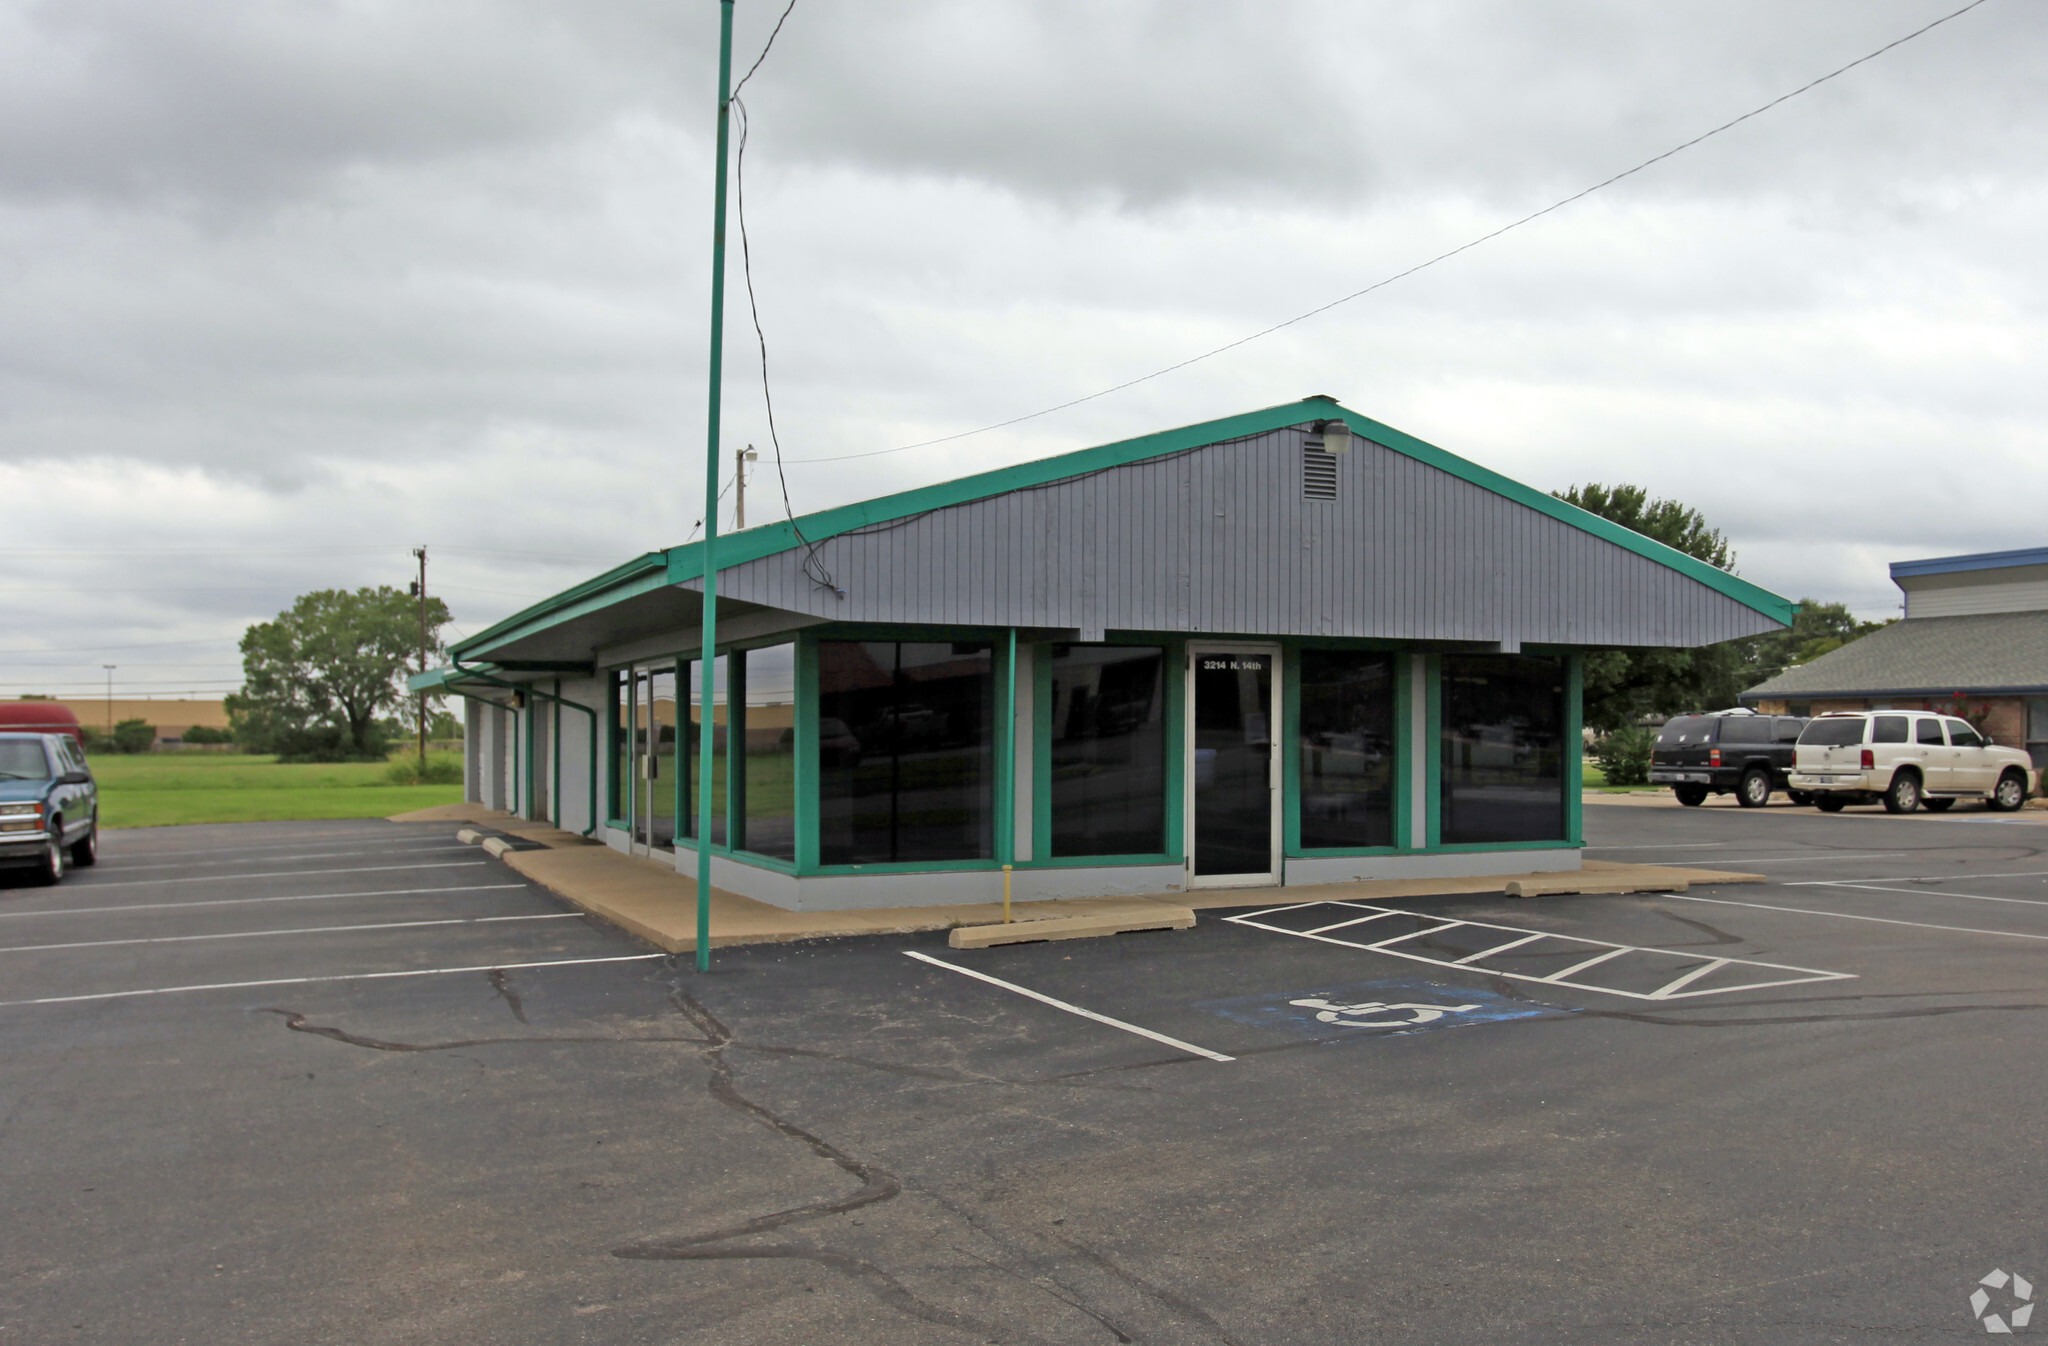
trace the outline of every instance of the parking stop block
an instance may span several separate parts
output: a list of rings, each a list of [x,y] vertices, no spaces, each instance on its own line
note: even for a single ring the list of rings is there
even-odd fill
[[[1190,908],[1148,903],[1141,907],[1125,908],[1076,916],[1028,920],[986,925],[953,927],[949,935],[949,946],[958,949],[982,948],[1015,943],[1090,938],[1129,932],[1192,928],[1196,923],[1195,913]]]
[[[1580,877],[1563,875],[1556,877],[1528,878],[1509,881],[1503,889],[1506,896],[1513,898],[1529,898],[1545,896],[1594,894],[1623,894],[1643,892],[1665,892],[1683,894],[1688,890],[1688,882],[1681,880],[1642,879],[1619,881],[1592,876]]]

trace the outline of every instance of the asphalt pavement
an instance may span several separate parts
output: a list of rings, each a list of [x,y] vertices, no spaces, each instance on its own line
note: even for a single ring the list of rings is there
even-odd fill
[[[1919,1342],[1979,1336],[2048,1273],[2038,1122],[2048,995],[2048,826],[1964,807],[1942,817],[1588,806],[1590,857],[1761,871],[1772,882],[1630,897],[1443,897],[1391,903],[1205,912],[1194,931],[956,952],[939,936],[876,937],[719,951],[703,976],[571,911],[437,825],[290,823],[109,833],[100,865],[51,890],[0,880],[0,1158],[10,1216],[0,1227],[0,1342],[1398,1343]]]

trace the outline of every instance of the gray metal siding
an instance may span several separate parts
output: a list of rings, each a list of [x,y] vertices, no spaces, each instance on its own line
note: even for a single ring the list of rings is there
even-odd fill
[[[769,557],[721,572],[720,596],[846,621],[984,625],[1601,645],[1700,645],[1779,628],[1769,619],[1674,570],[1404,455],[1361,440],[1339,460],[1337,501],[1302,499],[1302,430],[1296,427],[957,506],[823,542],[817,555],[848,595],[841,601],[802,574],[800,551]]]

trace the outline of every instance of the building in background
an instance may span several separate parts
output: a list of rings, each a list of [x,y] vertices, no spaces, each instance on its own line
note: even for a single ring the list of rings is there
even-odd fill
[[[225,731],[230,727],[222,700],[149,700],[86,698],[29,698],[0,702],[0,727],[5,727],[11,708],[26,706],[62,706],[89,732],[105,734],[113,724],[141,719],[155,728],[155,747],[180,747],[187,731],[196,726]]]
[[[1892,580],[1904,593],[1905,618],[1743,692],[1740,700],[1768,713],[1817,714],[1832,710],[1917,709],[1938,711],[1967,718],[1997,744],[2029,750],[2036,768],[2048,766],[2048,548],[1896,562],[1889,567]]]
[[[467,798],[581,832],[690,873],[698,844],[710,846],[717,886],[792,910],[993,901],[1009,864],[1020,900],[1408,877],[1503,874],[1580,868],[1580,656],[1588,647],[1699,646],[1785,627],[1794,605],[1726,572],[1318,397],[766,525],[720,540],[717,660],[706,678],[698,657],[704,546],[650,552],[452,646],[453,665],[413,679],[413,688],[468,696]],[[716,769],[709,836],[697,837],[699,752]]]

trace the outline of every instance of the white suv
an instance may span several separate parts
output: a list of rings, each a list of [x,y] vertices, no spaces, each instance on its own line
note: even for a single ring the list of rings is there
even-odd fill
[[[2031,759],[2021,751],[1992,744],[1964,720],[1919,711],[1831,713],[1812,720],[1800,734],[1788,782],[1791,789],[1811,793],[1819,810],[1836,813],[1849,803],[1883,802],[1889,813],[1908,813],[1923,805],[1932,812],[1950,808],[1956,799],[1983,799],[1996,811],[2017,811],[2032,791]]]

